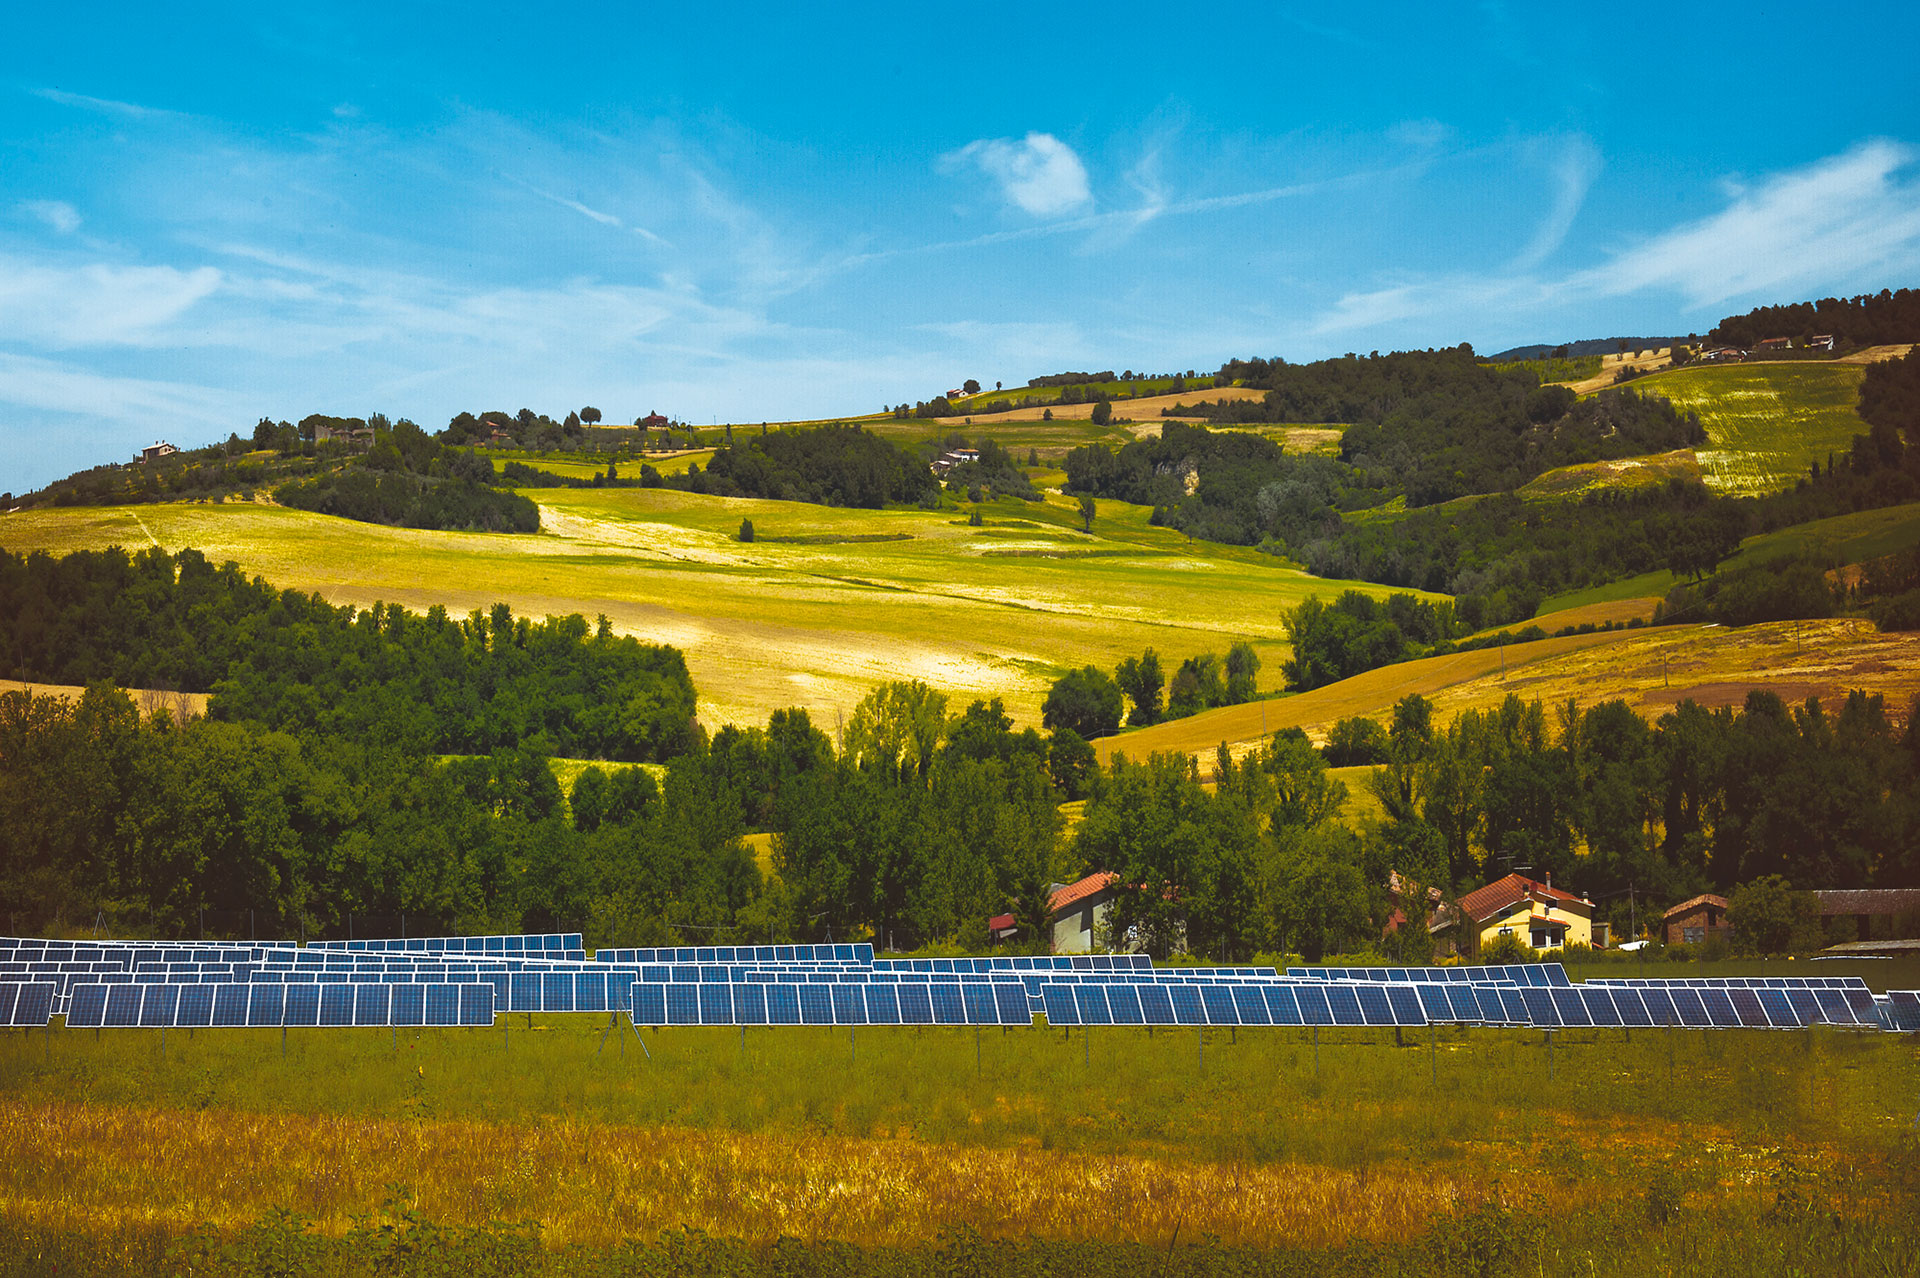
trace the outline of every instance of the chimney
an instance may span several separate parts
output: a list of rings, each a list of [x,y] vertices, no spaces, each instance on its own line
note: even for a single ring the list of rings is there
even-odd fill
[[[1551,874],[1550,870],[1545,872],[1544,879],[1544,886],[1550,890],[1552,887]]]

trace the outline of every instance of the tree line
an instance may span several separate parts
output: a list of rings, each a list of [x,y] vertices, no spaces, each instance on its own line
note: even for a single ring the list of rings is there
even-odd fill
[[[212,720],[257,722],[277,730],[338,734],[427,754],[478,753],[529,746],[564,756],[661,761],[688,748],[694,736],[695,692],[680,651],[613,635],[607,619],[515,617],[505,603],[457,620],[437,605],[421,615],[393,603],[360,610],[247,577],[231,562],[216,568],[196,549],[172,555],[155,546],[131,555],[119,548],[54,557],[39,551],[23,558],[0,550],[0,671],[21,681],[76,685],[105,680],[128,687],[211,693],[207,713]]]
[[[1184,659],[1169,681],[1156,650],[1149,648],[1140,656],[1122,659],[1111,676],[1093,665],[1070,671],[1054,682],[1042,707],[1043,725],[1055,733],[1067,732],[1077,740],[1090,740],[1117,732],[1124,712],[1127,725],[1139,727],[1190,716],[1207,709],[1247,702],[1256,698],[1260,659],[1248,641],[1235,641],[1224,656],[1205,652]]]
[[[889,502],[926,504],[938,501],[939,486],[922,458],[860,427],[839,424],[759,434],[731,442],[717,450],[705,469],[691,464],[685,474],[664,477],[666,486],[711,495],[811,502],[826,505],[879,509]]]
[[[1840,347],[1859,347],[1920,341],[1920,290],[1902,289],[1844,298],[1830,297],[1808,302],[1760,307],[1744,314],[1723,318],[1708,335],[1715,344],[1748,348],[1767,338],[1788,337],[1803,345],[1805,339],[1815,335],[1832,335]]]

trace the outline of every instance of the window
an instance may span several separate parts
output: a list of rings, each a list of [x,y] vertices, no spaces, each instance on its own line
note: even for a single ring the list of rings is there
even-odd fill
[[[1705,941],[1706,931],[1705,927],[1682,927],[1682,933],[1683,943],[1691,945],[1701,944]]]

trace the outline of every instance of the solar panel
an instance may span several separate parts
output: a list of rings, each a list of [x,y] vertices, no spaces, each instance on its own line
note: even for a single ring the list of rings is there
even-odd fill
[[[1001,1024],[1001,1017],[993,984],[983,982],[969,982],[962,985],[962,990],[967,1022],[976,1025]]]
[[[548,1012],[571,1012],[575,1010],[574,997],[575,988],[573,975],[565,972],[550,972],[543,974],[541,981],[542,1010]]]
[[[107,986],[99,984],[74,985],[69,994],[66,1024],[69,1028],[96,1028],[103,1025],[107,994]],[[17,1002],[9,1023],[16,1026],[24,1023],[20,1018],[21,1010]],[[30,985],[21,985],[19,989],[19,1001],[25,1002]],[[40,987],[51,991],[51,984]]]
[[[840,1025],[858,1025],[867,1023],[863,986],[856,984],[835,984],[829,986],[834,1024]]]
[[[1560,1013],[1550,990],[1528,986],[1519,990],[1526,1011],[1525,1023],[1539,1027],[1557,1027],[1561,1025]]]
[[[1656,1023],[1641,992],[1632,988],[1616,987],[1610,991],[1622,1025],[1628,1027],[1649,1027]]]
[[[1113,1023],[1121,1025],[1141,1025],[1146,1023],[1141,1001],[1140,987],[1132,983],[1115,983],[1106,988],[1107,1001]]]
[[[1084,984],[1071,987],[1078,1013],[1079,1023],[1086,1025],[1105,1025],[1113,1023],[1107,998],[1106,987],[1098,984]]]
[[[935,1024],[966,1024],[965,1006],[958,984],[933,983],[929,987]]]
[[[323,1027],[347,1027],[353,1024],[356,999],[354,984],[332,984],[319,987],[320,997],[317,1024]],[[394,993],[392,1001],[397,1014],[401,1000],[399,993],[419,987],[393,986]],[[419,1024],[418,1020],[401,1021],[396,1013],[394,1024]]]
[[[659,983],[635,983],[631,991],[631,1017],[636,1024],[662,1025],[666,1023],[665,986]]]
[[[764,983],[744,983],[733,987],[732,994],[735,1022],[741,1025],[763,1025],[768,1023],[767,992]]]
[[[1703,988],[1695,992],[1703,1007],[1709,1024],[1715,1027],[1724,1028],[1738,1027],[1741,1023],[1738,1012],[1734,1007],[1725,989]]]
[[[1786,991],[1778,988],[1766,988],[1755,991],[1757,999],[1768,1021],[1779,1028],[1800,1027],[1809,1023],[1806,1015],[1791,1002]],[[1808,995],[1808,991],[1794,991],[1803,995]]]
[[[1377,986],[1363,985],[1355,987],[1354,991],[1360,1007],[1362,1017],[1366,1024],[1377,1026],[1395,1024],[1394,1014],[1384,989]]]
[[[610,973],[583,972],[575,975],[575,1010],[582,1012],[597,1012],[609,1010],[608,997]]]
[[[1576,994],[1584,1005],[1584,1010],[1593,1025],[1599,1027],[1618,1027],[1624,1024],[1623,1016],[1611,991],[1601,988],[1570,988],[1563,992]]]
[[[1042,990],[1043,1005],[1049,1026],[1067,1026],[1082,1024],[1076,996],[1077,987],[1058,983],[1047,983]]]
[[[1411,986],[1394,986],[1385,991],[1394,1017],[1394,1025],[1417,1026],[1427,1024],[1427,1019],[1417,994]]]
[[[1176,1023],[1185,1025],[1205,1026],[1208,1020],[1198,988],[1190,985],[1172,985],[1167,988]]]
[[[246,1024],[250,1027],[279,1027],[283,1024],[285,987],[274,984],[251,984],[245,987],[248,991],[248,1001]]]
[[[460,1022],[460,986],[453,984],[436,983],[424,985],[425,1003],[425,1024],[432,1026],[457,1026]]]
[[[383,1027],[390,1024],[391,991],[393,987],[383,984],[363,984],[354,986],[352,1023],[359,1027]]]
[[[898,1004],[901,1023],[916,1025],[932,1024],[934,1019],[930,990],[930,985],[916,984],[901,984],[898,988]]]
[[[891,984],[876,984],[866,987],[867,1019],[873,1024],[894,1025],[901,1023],[901,1012],[897,987]],[[1018,986],[1011,986],[1015,993],[1019,996],[1022,1009],[1026,1006],[1024,995]]]
[[[1302,1024],[1310,1026],[1333,1025],[1334,1021],[1325,988],[1303,986],[1294,991]]]
[[[1143,1019],[1149,1026],[1174,1025],[1177,1019],[1171,1000],[1168,987],[1157,985],[1141,985],[1138,990]]]
[[[1770,1028],[1773,1024],[1760,1000],[1758,990],[1751,988],[1728,988],[1724,993],[1743,1027]]]
[[[1920,992],[1910,991],[1889,991],[1886,996],[1889,1015],[1890,1028],[1903,1032],[1920,1031]]]
[[[1272,1023],[1262,991],[1258,986],[1249,983],[1228,987],[1235,1009],[1238,1022],[1243,1025],[1264,1025]]]
[[[1356,1026],[1365,1024],[1365,1015],[1360,1005],[1357,992],[1359,987],[1354,985],[1332,985],[1326,991],[1327,1000],[1335,1025]]]
[[[803,984],[796,987],[799,993],[801,1023],[807,1025],[832,1025],[834,1020],[830,986],[822,984]]]
[[[699,1008],[699,986],[683,982],[675,982],[665,985],[666,1009],[665,1024],[677,1026],[692,1026],[700,1023]]]
[[[1851,1025],[1860,1023],[1844,992],[1838,989],[1827,988],[1809,991],[1816,1000],[1824,1021],[1833,1024]]]
[[[1294,990],[1286,986],[1275,984],[1267,984],[1260,987],[1267,1008],[1269,1023],[1276,1025],[1298,1025],[1303,1022]]]

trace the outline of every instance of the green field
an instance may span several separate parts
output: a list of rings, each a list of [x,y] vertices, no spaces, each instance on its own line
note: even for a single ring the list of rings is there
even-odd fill
[[[1055,386],[1030,387],[1025,386],[983,391],[978,395],[960,397],[950,400],[955,412],[961,414],[980,414],[1005,411],[1025,400],[1040,402],[1056,402],[1066,388]],[[1100,391],[1119,402],[1118,397],[1148,397],[1170,393],[1174,379],[1168,378],[1080,383],[1074,388],[1084,396]],[[1197,395],[1212,389],[1211,374],[1186,381],[1187,392]]]
[[[750,1249],[792,1239],[778,1273],[845,1273],[861,1253],[950,1246],[954,1230],[1011,1247],[998,1266],[936,1258],[887,1273],[1043,1272],[1003,1263],[1077,1243],[1102,1272],[1489,1274],[1586,1271],[1581,1258],[1611,1259],[1607,1272],[1664,1272],[1665,1248],[1717,1259],[1716,1273],[1843,1272],[1854,1243],[1898,1267],[1914,1257],[1912,1112],[1920,1070],[1908,1040],[1878,1033],[1725,1031],[1300,1030],[1199,1031],[725,1030],[640,1028],[649,1055],[627,1030],[588,1016],[509,1017],[495,1031],[273,1030],[8,1033],[0,1044],[0,1273],[144,1270],[197,1231],[239,1242],[223,1262],[190,1272],[328,1272],[289,1263],[332,1240],[386,1257],[344,1272],[432,1273],[478,1239],[492,1243],[469,1273],[566,1272],[681,1229]],[[636,1272],[742,1274],[762,1269],[698,1263],[699,1251]],[[396,1235],[443,1249],[438,1256],[395,1254]],[[793,1267],[806,1256],[834,1259],[834,1268]]]
[[[1809,474],[1812,462],[1845,455],[1853,437],[1866,431],[1855,410],[1863,365],[1811,362],[1688,367],[1650,376],[1632,383],[1633,390],[1667,397],[1677,408],[1698,413],[1710,440],[1697,454],[1709,486],[1726,494],[1755,494],[1783,489]]]
[[[1262,658],[1262,686],[1280,685],[1285,612],[1310,593],[1338,593],[1354,583],[1322,581],[1251,550],[1189,541],[1176,532],[1147,525],[1147,509],[1102,501],[1091,534],[1082,531],[1075,502],[1055,495],[1035,504],[1007,498],[984,504],[985,525],[972,529],[961,509],[870,511],[696,495],[663,489],[530,490],[543,509],[543,533],[525,536],[415,531],[347,521],[257,503],[39,509],[0,520],[0,543],[16,553],[124,546],[198,547],[216,562],[230,559],[279,586],[313,590],[341,603],[398,602],[420,610],[437,602],[460,614],[504,599],[524,614],[605,613],[624,632],[679,646],[687,653],[706,722],[762,723],[773,708],[804,705],[829,731],[873,686],[894,678],[920,678],[956,700],[999,696],[1023,723],[1038,723],[1040,701],[1062,670],[1090,663],[1105,669],[1152,646],[1168,665],[1248,639]],[[735,540],[742,519],[752,519],[759,541]]]
[[[1807,553],[1829,564],[1854,564],[1920,546],[1920,503],[1831,517],[1747,540],[1728,565],[1758,564]]]

